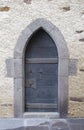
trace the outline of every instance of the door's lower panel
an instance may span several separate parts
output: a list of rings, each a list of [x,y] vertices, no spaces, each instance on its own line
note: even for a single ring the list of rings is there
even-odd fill
[[[45,112],[54,111],[52,112],[56,111],[57,107],[57,104],[45,103],[26,103],[26,109],[28,109],[28,112],[33,112],[31,111],[36,112]]]

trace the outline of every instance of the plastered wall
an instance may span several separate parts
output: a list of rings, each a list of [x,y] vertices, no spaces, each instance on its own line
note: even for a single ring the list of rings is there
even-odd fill
[[[7,73],[7,59],[13,58],[14,49],[17,42],[18,38],[21,33],[26,27],[29,24],[33,21],[38,18],[44,18],[50,21],[59,28],[59,29],[63,35],[67,43],[67,45],[69,52],[70,59],[72,60],[69,65],[71,69],[69,79],[69,102],[68,113],[68,117],[84,117],[84,4],[83,0],[32,0],[31,1],[25,0],[0,0],[0,117],[13,117],[14,115],[14,89],[13,78],[8,76]],[[73,64],[75,64],[75,67],[73,67]]]

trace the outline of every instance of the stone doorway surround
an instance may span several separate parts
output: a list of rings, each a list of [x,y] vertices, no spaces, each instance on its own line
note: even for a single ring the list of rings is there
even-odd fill
[[[27,113],[24,112],[24,96],[25,90],[24,92],[25,87],[24,87],[25,85],[24,80],[25,82],[24,67],[24,60],[26,47],[30,38],[33,34],[34,32],[40,28],[42,28],[48,33],[55,43],[58,51],[58,59],[59,57],[58,66],[58,109],[59,117],[65,117],[67,116],[68,106],[68,66],[69,56],[68,52],[67,45],[62,34],[61,33],[58,28],[49,21],[42,18],[41,19],[37,19],[29,25],[26,28],[20,35],[15,48],[14,53],[14,117],[25,117],[23,116]],[[56,112],[52,113],[55,114],[55,113]]]

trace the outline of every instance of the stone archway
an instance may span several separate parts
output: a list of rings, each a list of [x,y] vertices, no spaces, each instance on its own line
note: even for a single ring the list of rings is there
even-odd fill
[[[55,26],[50,22],[44,19],[37,19],[28,26],[26,28],[21,34],[17,42],[14,52],[14,113],[15,117],[23,117],[24,113],[25,113],[24,110],[24,59],[26,47],[29,40],[33,33],[40,28],[43,28],[50,36],[53,40],[57,48],[58,52],[59,63],[58,64],[58,112],[60,116],[61,117],[65,117],[67,115],[68,105],[68,60],[69,58],[67,46],[65,41],[61,33],[56,26]],[[18,67],[18,72],[17,70]]]

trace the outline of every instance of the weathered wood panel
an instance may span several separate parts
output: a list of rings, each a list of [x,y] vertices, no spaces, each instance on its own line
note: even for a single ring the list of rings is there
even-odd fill
[[[57,49],[53,41],[48,34],[44,31],[43,30],[39,30],[34,34],[29,42],[26,50],[25,59],[25,79],[26,77],[25,84],[25,111],[32,112],[49,112],[58,111],[58,56]]]

